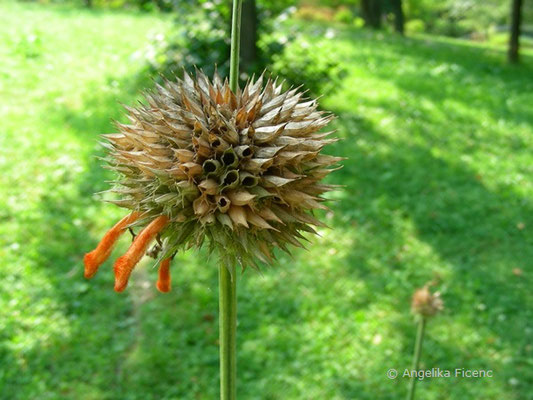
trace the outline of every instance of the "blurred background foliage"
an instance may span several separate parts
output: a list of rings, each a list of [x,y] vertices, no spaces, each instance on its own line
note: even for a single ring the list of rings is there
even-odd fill
[[[425,380],[416,388],[421,399],[533,400],[533,235],[533,57],[531,35],[531,1],[523,2],[520,64],[506,63],[511,2],[402,0],[405,36],[398,25],[398,1],[372,1],[256,1],[256,30],[252,23],[248,51],[242,78],[266,69],[321,96],[321,106],[339,116],[333,126],[342,140],[327,151],[347,158],[343,169],[331,175],[330,182],[345,187],[332,196],[331,211],[320,216],[334,229],[320,231],[322,237],[309,243],[309,251],[295,251],[293,258],[281,256],[278,268],[239,276],[239,397],[246,400],[366,400],[403,398],[407,388],[406,379],[388,380],[385,374],[389,368],[409,368],[416,329],[408,308],[412,291],[429,281],[436,282],[447,308],[429,324],[421,367],[493,369],[495,378],[480,380]],[[97,135],[114,131],[112,120],[125,121],[121,104],[133,105],[158,78],[198,66],[211,73],[215,62],[223,75],[226,70],[230,1],[114,1],[5,2],[0,2],[0,357],[0,400],[86,400],[215,399],[218,393],[217,292],[216,261],[188,252],[178,255],[173,270],[173,292],[161,296],[154,288],[156,273],[148,259],[136,269],[128,290],[122,295],[114,294],[110,261],[90,283],[83,280],[82,258],[123,211],[100,201],[93,193],[107,189],[111,176],[96,157],[104,155]],[[128,240],[124,239],[113,255],[125,250]]]
[[[510,1],[492,0],[447,0],[443,1],[421,0],[247,0],[244,4],[244,32],[242,45],[243,79],[266,70],[271,73],[283,76],[291,86],[306,83],[311,94],[317,94],[322,87],[331,89],[342,75],[342,67],[333,59],[318,59],[300,46],[289,46],[294,42],[301,43],[306,20],[317,23],[352,26],[358,28],[369,27],[411,35],[422,34],[431,34],[468,39],[498,46],[507,45],[510,20]],[[227,33],[230,22],[231,1],[219,0],[83,0],[83,4],[89,7],[104,9],[131,8],[149,12],[156,10],[172,15],[175,21],[173,30],[166,35],[156,38],[147,52],[150,69],[165,76],[179,75],[181,70],[191,70],[197,67],[209,74],[213,73],[216,65],[222,75],[227,75],[229,64],[229,38]],[[522,23],[522,47],[533,48],[533,2],[525,1],[521,7]],[[78,0],[41,0],[41,2],[53,2],[75,4]],[[325,33],[314,25],[315,35],[319,36]],[[296,19],[302,23],[293,24]]]

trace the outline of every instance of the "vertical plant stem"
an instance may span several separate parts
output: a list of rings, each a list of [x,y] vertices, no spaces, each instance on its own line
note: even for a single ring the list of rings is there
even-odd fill
[[[236,400],[236,336],[237,306],[236,295],[236,266],[227,267],[223,262],[219,267],[219,334],[220,356],[220,396],[221,400]]]
[[[220,396],[221,400],[236,400],[236,333],[237,311],[236,286],[236,270],[235,265],[229,266],[222,262],[219,268],[219,333],[220,355]],[[230,65],[230,88],[235,94],[238,88],[239,68],[241,27],[242,0],[233,0],[233,6],[231,36]]]
[[[239,70],[241,33],[241,27],[242,5],[243,0],[234,0],[233,3],[232,22],[231,41],[230,68],[230,88],[235,94],[238,87]]]
[[[421,316],[419,320],[417,333],[412,368],[414,371],[418,371],[419,367],[420,360],[423,340],[424,336],[426,321],[425,317]],[[416,376],[412,376],[410,382],[409,390],[407,400],[414,400],[415,396],[415,391],[416,383],[418,380]]]

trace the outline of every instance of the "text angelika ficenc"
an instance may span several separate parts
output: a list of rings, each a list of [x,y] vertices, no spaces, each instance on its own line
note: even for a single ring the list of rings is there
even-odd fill
[[[438,368],[431,368],[433,369],[421,370],[417,370],[405,369],[403,373],[402,377],[417,378],[421,380],[428,378],[493,378],[493,370],[489,370],[457,368],[453,370],[442,369]]]

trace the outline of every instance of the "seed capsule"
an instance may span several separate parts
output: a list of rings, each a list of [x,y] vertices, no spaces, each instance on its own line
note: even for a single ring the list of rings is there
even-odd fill
[[[110,202],[129,209],[131,214],[109,231],[95,250],[85,256],[85,273],[87,277],[93,276],[99,265],[109,256],[112,246],[127,227],[132,225],[139,232],[130,248],[115,264],[116,290],[121,292],[126,287],[130,274],[157,234],[162,238],[155,255],[162,258],[158,288],[165,289],[169,260],[178,249],[202,246],[205,241],[221,252],[227,261],[257,268],[257,260],[270,263],[274,258],[273,247],[288,251],[288,245],[301,246],[302,232],[315,233],[311,225],[325,226],[311,215],[315,209],[325,209],[323,195],[335,187],[319,182],[334,169],[340,158],[321,154],[323,148],[335,140],[327,138],[332,132],[319,132],[333,119],[331,115],[318,110],[318,102],[304,98],[299,89],[283,90],[283,85],[262,78],[249,82],[234,94],[228,84],[217,76],[211,81],[201,72],[194,78],[185,73],[183,79],[173,82],[167,81],[148,96],[146,104],[133,108],[127,107],[129,124],[116,124],[119,132],[104,136],[105,146],[109,153],[107,167],[117,173]]]

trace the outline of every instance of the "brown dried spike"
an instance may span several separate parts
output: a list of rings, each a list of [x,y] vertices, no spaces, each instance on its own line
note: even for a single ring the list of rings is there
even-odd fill
[[[271,230],[277,231],[277,229],[276,229],[269,224],[261,217],[248,208],[246,210],[246,217],[247,221],[256,226],[263,229],[273,229]]]
[[[262,240],[260,240],[259,243],[259,248],[261,252],[265,255],[268,261],[268,262],[272,263],[273,259],[271,252],[266,242]]]
[[[105,139],[109,141],[113,145],[126,150],[131,150],[132,143],[130,139],[125,135],[122,133],[118,133],[116,134],[105,134],[101,136],[105,138]]]
[[[256,195],[252,194],[245,190],[235,190],[231,191],[228,191],[227,195],[229,199],[230,199],[232,204],[239,206],[242,206],[251,204]]]
[[[240,206],[233,205],[229,208],[228,213],[231,219],[235,224],[236,226],[241,225],[247,228],[249,227],[247,222],[246,215],[244,208]]]
[[[255,119],[255,118],[262,106],[262,102],[259,97],[258,95],[257,98],[251,103],[255,103],[252,107],[248,107],[248,110],[247,121],[250,125]]]
[[[184,149],[180,149],[176,150],[175,148],[174,152],[177,158],[180,163],[192,162],[194,158],[194,152]]]
[[[241,129],[245,128],[245,127],[247,123],[247,113],[245,108],[241,108],[237,114],[236,117],[236,123],[237,127]]]
[[[281,135],[284,129],[286,124],[280,124],[275,126],[263,127],[255,129],[253,137],[254,142],[258,144],[268,143],[274,140]]]
[[[220,90],[217,90],[216,97],[216,99],[215,100],[218,105],[224,104],[224,98]]]
[[[219,184],[213,179],[207,179],[202,181],[198,184],[198,188],[204,193],[210,195],[216,195],[219,189]]]
[[[188,176],[183,169],[182,169],[178,167],[177,168],[167,169],[166,171],[170,176],[179,181],[188,179]]]
[[[259,149],[255,152],[255,157],[260,158],[265,158],[269,159],[272,158],[280,151],[285,147],[282,146],[274,146],[270,147],[263,147]]]
[[[193,209],[195,214],[201,216],[206,215],[211,209],[211,207],[209,203],[204,195],[201,196],[194,200],[193,205]]]
[[[272,165],[274,160],[272,159],[264,159],[252,158],[242,163],[242,168],[247,171],[258,174],[259,173],[265,171]]]
[[[266,207],[265,207],[258,211],[257,210],[258,215],[259,215],[266,220],[274,221],[280,223],[284,225],[284,223],[270,208]]]
[[[181,164],[180,163],[179,168],[189,177],[194,177],[202,173],[202,166],[193,162],[189,162]]]

